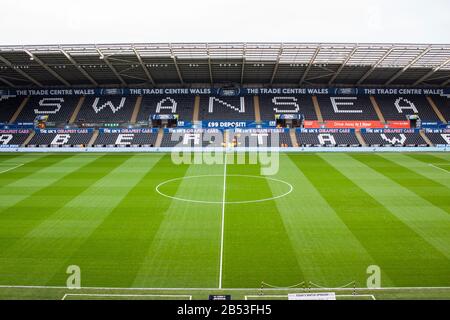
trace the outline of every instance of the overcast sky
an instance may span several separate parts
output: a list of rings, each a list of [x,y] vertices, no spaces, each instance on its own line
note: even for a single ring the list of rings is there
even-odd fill
[[[391,42],[414,43],[450,43],[450,0],[313,0],[309,1],[291,0],[251,0],[110,0],[0,0],[1,7],[0,30],[0,44],[116,43],[121,42],[256,42]]]

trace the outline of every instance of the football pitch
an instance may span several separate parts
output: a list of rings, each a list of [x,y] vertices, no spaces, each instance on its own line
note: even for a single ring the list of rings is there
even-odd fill
[[[28,153],[0,154],[0,299],[207,299],[209,294],[231,294],[233,299],[286,298],[288,293],[325,291],[335,292],[342,299],[392,299],[411,298],[450,299],[450,154],[442,153],[279,153],[279,172],[268,176],[261,175],[262,164],[237,164],[235,154],[230,153],[217,164],[174,164],[170,153],[72,153],[68,154]],[[66,289],[68,266],[79,266],[82,289]],[[380,271],[381,289],[367,289],[367,282],[375,265]]]

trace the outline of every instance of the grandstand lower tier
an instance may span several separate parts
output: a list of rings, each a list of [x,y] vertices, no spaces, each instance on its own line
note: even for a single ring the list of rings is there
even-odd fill
[[[119,147],[148,148],[204,148],[208,147],[221,148],[280,148],[284,149],[300,147],[398,147],[450,147],[450,129],[434,130],[402,129],[363,129],[359,130],[351,129],[235,129],[231,130],[209,129],[168,129],[148,128],[146,129],[73,129],[65,130],[61,129],[11,130],[0,130],[0,149],[5,150],[9,148],[42,148],[83,147],[110,148]]]

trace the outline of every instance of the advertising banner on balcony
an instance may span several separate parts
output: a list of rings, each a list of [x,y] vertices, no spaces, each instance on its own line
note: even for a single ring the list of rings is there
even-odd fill
[[[384,128],[384,124],[379,121],[325,121],[325,127],[328,128]]]
[[[427,133],[443,133],[447,134],[448,132],[450,135],[450,128],[446,129],[436,129],[426,128],[425,131]]]
[[[405,129],[410,128],[410,122],[408,121],[387,121],[387,127],[390,128],[403,128]]]
[[[355,129],[346,129],[326,128],[312,129],[304,128],[300,128],[296,131],[303,133],[350,133],[355,132]]]
[[[387,128],[383,129],[379,128],[374,129],[370,128],[361,129],[361,132],[372,133],[391,133],[395,134],[408,133],[412,133],[419,132],[419,129],[397,129]]]
[[[100,127],[99,132],[104,133],[124,133],[128,134],[147,133],[156,133],[160,130],[157,128],[112,128],[114,129],[108,128],[101,128]]]
[[[308,87],[292,88],[244,88],[238,87],[229,89],[217,88],[72,88],[18,89],[8,89],[0,90],[0,96],[68,96],[72,95],[79,96],[113,96],[140,95],[144,96],[149,95],[211,95],[224,97],[229,96],[262,95],[333,95],[337,96],[342,95],[420,95],[450,95],[450,88],[387,88],[343,87],[337,88],[333,87],[323,88],[312,88]]]
[[[34,130],[38,133],[49,134],[66,134],[85,133],[90,133],[94,131],[95,130],[91,128],[87,128],[85,129],[38,129]]]
[[[305,120],[303,123],[303,127],[306,128],[321,128],[321,126],[318,121],[312,120]]]
[[[164,132],[167,133],[216,133],[221,132],[221,130],[216,128],[164,128]]]
[[[31,130],[25,129],[0,129],[0,134],[28,134],[32,131]]]
[[[422,122],[421,125],[422,128],[428,128],[437,129],[446,128],[447,124],[444,123],[439,121],[435,121],[437,122]]]
[[[250,121],[228,121],[216,120],[214,121],[202,121],[202,127],[205,128],[217,128],[222,129],[245,128],[267,128],[274,127],[275,125],[275,121],[264,121],[260,122]]]

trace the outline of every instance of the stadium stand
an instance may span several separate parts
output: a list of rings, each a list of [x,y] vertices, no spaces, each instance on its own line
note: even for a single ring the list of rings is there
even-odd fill
[[[325,129],[316,131],[312,130],[296,130],[296,135],[299,146],[307,147],[311,146],[315,147],[324,146],[360,146],[360,143],[357,138],[354,132],[347,130],[338,130],[340,129],[330,130]]]
[[[40,146],[87,146],[93,134],[93,131],[83,130],[63,130],[55,133],[48,131],[43,131],[37,132],[28,144],[27,147]]]
[[[439,110],[447,122],[449,122],[450,120],[450,97],[442,96],[434,96],[432,98]]]
[[[16,122],[33,122],[36,116],[47,115],[49,116],[48,121],[55,122],[68,122],[80,98],[79,96],[35,96],[30,98],[17,118]]]
[[[231,143],[236,147],[292,147],[292,143],[289,132],[282,132],[266,130],[261,130],[255,129],[253,130],[247,130],[239,132],[235,132],[230,138]]]
[[[276,114],[303,114],[306,120],[317,120],[317,116],[314,108],[311,96],[307,95],[293,96],[283,95],[285,96],[270,96],[262,95],[259,96],[260,106],[260,110],[261,120],[265,121],[269,121],[274,120]]]
[[[412,130],[390,130],[392,131],[386,130],[388,131],[372,132],[366,132],[362,131],[361,134],[366,143],[370,146],[429,146],[426,142],[421,136],[419,132],[415,132]]]
[[[253,106],[253,96],[239,97],[232,97],[200,96],[200,106],[199,117],[203,120],[230,120],[251,121],[255,121],[255,114]]]
[[[133,96],[96,96],[94,97],[87,97],[84,102],[77,117],[77,122],[82,122],[87,121],[97,123],[97,122],[106,123],[111,123],[126,122],[130,121],[132,113],[134,109],[137,97]]]
[[[2,46],[3,70],[15,73],[0,80],[0,145],[6,146],[29,145],[79,145],[151,147],[196,146],[234,146],[238,147],[265,146],[389,146],[393,145],[414,146],[437,145],[436,151],[449,151],[450,147],[440,147],[447,142],[450,117],[450,71],[441,67],[447,64],[449,49],[447,45],[364,44],[246,43],[222,44],[197,43],[171,44],[152,43],[142,44],[123,43],[119,45],[105,44],[52,46],[41,45],[25,46]],[[436,79],[430,77],[437,69],[441,72]],[[94,71],[99,64],[105,69]],[[411,60],[405,58],[412,56],[421,58]],[[59,71],[50,72],[49,65]]]
[[[262,130],[255,129],[236,132],[229,131],[227,134],[227,146],[233,145],[235,147],[269,147],[273,146],[280,147],[292,147],[292,144],[289,132],[272,132],[269,130]],[[222,147],[225,136],[223,132],[205,131],[176,130],[172,132],[166,131],[162,139],[161,147]]]
[[[142,104],[136,121],[148,121],[151,115],[158,114],[178,114],[180,120],[188,121],[192,121],[193,114],[195,95],[159,95],[155,96],[145,96],[142,101]]]
[[[426,135],[431,142],[435,145],[450,145],[450,130],[447,132],[438,132],[440,133],[434,132],[427,132]]]
[[[3,95],[5,96],[0,96],[0,123],[7,123],[9,122],[21,103],[23,101],[24,97],[13,96]]]
[[[425,96],[411,95],[400,96],[394,95],[395,96],[386,95],[382,96],[380,95],[375,97],[376,100],[384,117],[386,121],[393,120],[407,120],[407,116],[415,114],[419,116],[422,121],[439,121],[438,117],[428,102]]]
[[[165,131],[163,138],[161,142],[161,147],[219,147],[223,146],[223,136],[222,132],[209,130],[208,131],[196,130],[177,130],[173,131]]]
[[[0,149],[1,147],[12,146],[19,146],[23,144],[26,140],[30,133],[30,130],[0,130]]]
[[[372,104],[368,96],[329,96],[319,95],[317,97],[324,121],[329,120],[378,120],[378,117]]]
[[[133,132],[133,130],[129,130],[129,132],[111,133],[106,133],[104,132],[100,133],[94,143],[94,146],[133,146],[154,147],[155,145],[158,133],[156,132]]]

